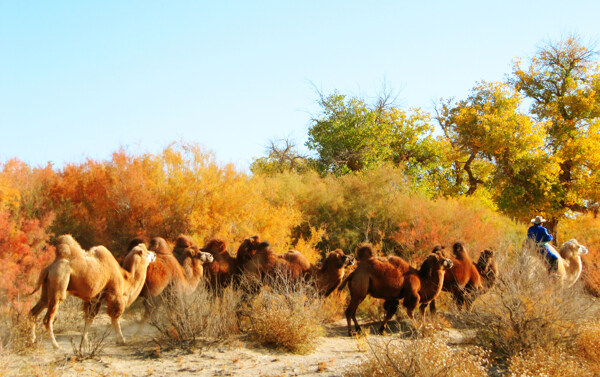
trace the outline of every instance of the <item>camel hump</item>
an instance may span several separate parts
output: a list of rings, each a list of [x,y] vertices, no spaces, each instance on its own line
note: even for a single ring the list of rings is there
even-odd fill
[[[191,237],[187,235],[180,234],[176,239],[175,246],[175,248],[180,248],[184,249],[192,246],[196,244],[195,243]]]
[[[128,253],[136,246],[143,243],[144,244],[148,245],[149,244],[148,239],[146,236],[137,236],[131,240],[128,245],[126,251]]]
[[[368,244],[365,244],[359,245],[356,251],[356,260],[360,262],[360,261],[364,261],[369,259],[375,256],[375,252],[372,245],[367,243]]]
[[[71,234],[67,234],[59,236],[55,250],[56,255],[56,259],[67,259],[69,260],[81,257],[85,255],[85,252]]]
[[[149,245],[147,249],[156,252],[157,254],[166,255],[172,255],[173,253],[171,249],[165,239],[161,237],[156,237],[152,238]]]
[[[452,247],[452,251],[456,259],[466,261],[471,261],[471,259],[469,255],[468,254],[463,242],[458,241],[454,243]]]

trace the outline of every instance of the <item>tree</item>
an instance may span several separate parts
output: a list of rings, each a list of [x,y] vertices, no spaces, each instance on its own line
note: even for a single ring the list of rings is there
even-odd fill
[[[472,195],[481,187],[490,191],[490,195],[494,197],[501,208],[510,212],[522,206],[500,200],[505,194],[504,190],[511,188],[516,184],[524,195],[517,196],[521,199],[530,191],[528,187],[524,187],[532,178],[533,174],[527,174],[527,179],[520,181],[520,177],[535,160],[537,165],[547,163],[546,154],[542,151],[545,132],[545,124],[534,120],[519,110],[522,105],[522,97],[507,84],[483,82],[472,89],[471,94],[467,99],[455,103],[451,100],[444,101],[436,109],[438,123],[443,131],[443,140],[450,146],[447,159],[452,162],[453,180],[454,187],[450,193]],[[514,198],[515,190],[508,190],[512,192]]]
[[[560,41],[547,44],[541,48],[525,68],[520,60],[514,62],[513,75],[509,82],[527,98],[531,100],[531,112],[538,121],[548,123],[545,145],[547,152],[554,160],[558,167],[554,169],[556,182],[536,200],[544,203],[543,213],[550,218],[549,227],[554,229],[560,218],[571,212],[587,212],[596,207],[600,196],[600,118],[600,70],[595,58],[596,52],[582,44],[579,37],[571,36]]]
[[[390,91],[380,95],[375,104],[370,105],[363,99],[356,97],[349,97],[336,92],[326,97],[321,94],[318,101],[322,109],[321,114],[313,119],[313,123],[309,130],[309,137],[306,146],[317,153],[316,163],[322,173],[330,172],[338,175],[354,172],[365,171],[381,165],[385,162],[392,162],[398,165],[406,165],[409,174],[419,178],[422,167],[436,159],[436,140],[432,137],[433,127],[429,122],[429,116],[417,109],[407,112],[394,105]]]
[[[287,138],[276,141],[271,141],[267,149],[267,156],[254,160],[250,167],[251,172],[255,174],[265,174],[270,175],[290,171],[302,172],[309,169],[311,161],[305,156],[299,153],[294,142]]]

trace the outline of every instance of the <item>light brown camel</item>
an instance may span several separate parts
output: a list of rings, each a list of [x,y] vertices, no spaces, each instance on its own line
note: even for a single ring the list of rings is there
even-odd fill
[[[452,266],[452,261],[438,254],[430,254],[422,264],[419,271],[409,266],[408,271],[403,273],[403,268],[409,264],[397,257],[391,259],[374,257],[366,258],[369,254],[374,255],[371,246],[361,246],[357,252],[358,266],[340,286],[341,290],[347,283],[349,288],[351,297],[350,302],[345,312],[349,336],[361,331],[361,329],[356,318],[356,311],[359,305],[367,295],[386,300],[384,304],[386,316],[378,332],[383,333],[387,323],[394,315],[401,299],[409,317],[414,321],[414,310],[421,303],[427,303],[435,299],[441,292],[445,271]],[[351,320],[355,325],[355,332],[351,328]]]
[[[167,288],[175,289],[176,292],[184,292],[189,293],[195,290],[203,276],[203,264],[213,262],[213,255],[201,251],[193,244],[181,249],[181,245],[187,244],[187,241],[181,241],[187,236],[179,236],[176,242],[180,247],[176,249],[182,263],[180,264],[173,254],[174,252],[162,237],[156,237],[151,240],[148,249],[156,253],[156,261],[147,268],[146,280],[142,290],[139,296],[144,298],[145,312],[143,321],[146,321],[151,315],[155,306],[159,304],[160,297]]]
[[[42,287],[41,296],[36,305],[31,309],[30,313],[34,321],[43,309],[47,309],[43,322],[49,333],[52,344],[55,348],[60,348],[53,333],[53,322],[60,304],[66,297],[67,293],[78,297],[84,301],[85,324],[83,332],[83,340],[87,341],[87,333],[90,325],[100,308],[101,301],[105,299],[107,306],[107,313],[111,319],[119,344],[124,344],[125,340],[122,333],[119,320],[125,308],[131,304],[139,295],[144,283],[148,266],[156,257],[154,253],[148,250],[144,244],[140,244],[132,249],[123,260],[122,268],[110,251],[103,246],[96,246],[85,252],[71,235],[64,235],[59,237],[56,249],[56,257],[52,264],[42,270],[35,288],[32,294]],[[35,339],[35,325],[31,336]]]
[[[321,295],[327,297],[338,287],[344,277],[345,267],[354,262],[354,259],[350,256],[344,254],[343,250],[337,249],[330,252],[322,262],[320,266],[312,265],[308,271],[309,279],[314,282],[317,292]]]
[[[560,278],[564,287],[569,287],[573,286],[580,276],[582,271],[582,266],[581,255],[584,255],[588,253],[588,249],[584,246],[579,244],[576,239],[572,239],[562,244],[559,252],[560,258],[558,258],[558,264],[556,272]]]

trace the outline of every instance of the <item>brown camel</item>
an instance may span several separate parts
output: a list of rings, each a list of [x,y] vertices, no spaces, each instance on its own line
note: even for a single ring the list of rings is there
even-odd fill
[[[206,269],[206,276],[211,288],[220,289],[227,287],[232,281],[238,270],[237,260],[229,254],[225,241],[220,239],[212,239],[205,244],[205,245],[201,250],[209,253],[213,256],[214,260]]]
[[[268,279],[281,278],[285,280],[297,280],[305,276],[311,268],[311,264],[299,251],[291,250],[283,255],[277,255],[273,250],[268,242],[261,242],[256,248],[255,254],[243,265],[241,269],[244,275],[254,282],[262,281],[263,282]]]
[[[498,272],[497,266],[495,258],[495,253],[491,250],[486,249],[480,255],[477,263],[474,263],[465,248],[463,242],[454,242],[452,249],[454,258],[451,258],[454,266],[446,272],[443,286],[443,290],[451,293],[455,302],[459,309],[463,309],[470,310],[473,302],[479,295],[493,286],[495,282]],[[429,304],[430,312],[435,315],[436,311],[435,300]]]
[[[193,292],[196,288],[203,276],[203,264],[213,262],[213,256],[206,252],[202,252],[193,244],[181,249],[181,245],[187,244],[190,239],[186,236],[179,236],[176,242],[180,247],[175,249],[181,259],[181,263],[177,260],[173,254],[174,252],[163,238],[159,237],[152,238],[148,249],[155,252],[157,257],[155,262],[148,267],[145,284],[140,294],[144,299],[145,311],[143,321],[147,320],[151,315],[155,306],[160,302],[159,298],[168,287],[174,288],[177,292]],[[135,239],[130,244],[134,243]]]
[[[100,303],[104,299],[107,305],[107,313],[111,318],[119,345],[125,343],[119,321],[124,309],[136,299],[142,289],[146,276],[147,267],[155,258],[155,254],[147,249],[144,244],[137,245],[125,256],[122,268],[110,251],[103,246],[92,247],[88,252],[84,251],[71,235],[64,235],[59,237],[56,250],[56,257],[52,264],[47,267],[41,272],[33,294],[41,287],[42,291],[41,296],[36,305],[31,309],[30,313],[34,321],[43,309],[47,309],[43,322],[49,332],[52,344],[56,348],[60,348],[53,333],[53,322],[60,304],[66,297],[67,293],[78,297],[84,301],[85,324],[83,332],[83,340],[87,341],[87,332],[92,321],[100,309]],[[32,335],[35,340],[35,326]]]
[[[258,235],[254,235],[254,236],[246,238],[240,245],[237,252],[236,257],[236,262],[238,267],[238,272],[242,272],[239,269],[243,268],[244,265],[253,258],[257,251],[259,246],[261,243]]]
[[[344,254],[344,253],[340,248],[330,252],[323,261],[320,266],[312,265],[308,272],[310,278],[314,283],[319,294],[325,297],[329,296],[338,286],[344,277],[345,267],[354,262],[353,258]]]
[[[409,317],[414,321],[414,310],[421,303],[427,303],[435,299],[441,290],[445,271],[452,266],[452,261],[438,254],[430,254],[422,264],[419,270],[409,267],[408,271],[403,273],[402,269],[409,264],[397,256],[392,259],[372,257],[367,259],[365,257],[372,249],[368,244],[360,248],[361,254],[357,252],[358,266],[342,284],[339,289],[343,288],[346,282],[349,287],[351,297],[350,302],[345,312],[347,321],[348,331],[351,336],[355,333],[351,328],[351,321],[355,322],[355,331],[360,333],[361,329],[356,318],[356,311],[359,305],[367,295],[386,300],[383,307],[386,311],[386,316],[378,332],[383,333],[388,322],[394,315],[401,299]]]

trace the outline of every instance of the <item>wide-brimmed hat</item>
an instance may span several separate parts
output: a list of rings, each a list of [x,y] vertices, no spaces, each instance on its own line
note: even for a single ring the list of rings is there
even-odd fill
[[[535,218],[531,220],[531,223],[538,224],[540,224],[547,221],[541,216],[536,216]]]

